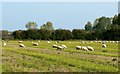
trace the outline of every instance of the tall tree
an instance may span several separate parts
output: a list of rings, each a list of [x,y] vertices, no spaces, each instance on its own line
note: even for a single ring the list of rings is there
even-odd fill
[[[37,28],[37,24],[34,22],[29,22],[26,24],[26,28],[29,29],[36,29]]]
[[[87,34],[85,30],[81,29],[73,29],[72,31],[73,39],[85,39],[86,34]]]
[[[87,22],[87,24],[85,26],[85,30],[88,31],[92,30],[92,26],[91,22]]]
[[[118,16],[116,14],[113,18],[112,23],[115,25],[119,24],[118,23]]]
[[[42,25],[41,28],[41,29],[54,30],[52,23],[53,22],[48,21],[50,22],[46,22],[48,23]]]

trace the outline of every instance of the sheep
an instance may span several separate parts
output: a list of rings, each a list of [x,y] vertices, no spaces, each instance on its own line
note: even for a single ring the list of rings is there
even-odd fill
[[[33,46],[38,46],[38,43],[33,43]]]
[[[3,46],[6,46],[8,44],[4,43],[3,42]]]
[[[87,49],[91,51],[94,51],[93,47],[89,46],[87,46]]]
[[[115,43],[120,43],[117,41],[115,41]]]
[[[52,43],[49,41],[47,41],[47,43]]]
[[[64,47],[60,46],[58,46],[57,49],[58,50],[64,49]]]
[[[22,41],[18,41],[18,43],[22,43]]]
[[[88,51],[88,48],[84,46],[82,46],[81,49],[85,51]]]
[[[66,49],[68,47],[65,45],[61,45],[62,47]]]
[[[115,43],[115,41],[112,41],[112,43]]]
[[[86,42],[83,41],[80,43],[84,44]]]
[[[78,50],[81,50],[81,46],[76,46],[77,51]]]
[[[5,42],[3,39],[2,42]]]
[[[106,44],[102,44],[102,48],[106,48]]]
[[[58,46],[57,45],[53,45],[53,48],[58,48]]]
[[[102,41],[102,44],[105,44],[105,41]]]
[[[61,43],[58,41],[56,41],[56,44]]]
[[[23,44],[19,44],[20,47],[25,47],[25,45]]]
[[[93,41],[90,41],[90,43],[93,43]]]

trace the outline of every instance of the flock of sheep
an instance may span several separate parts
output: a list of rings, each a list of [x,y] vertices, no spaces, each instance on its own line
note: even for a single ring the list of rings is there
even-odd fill
[[[109,43],[119,43],[119,41],[82,41],[83,45],[85,43],[91,43],[95,42],[102,43],[102,48],[106,48],[106,44],[104,44],[108,42]],[[90,46],[76,46],[76,50],[90,51],[94,51],[94,48]],[[57,49],[58,50],[67,49],[67,46],[62,44],[60,45],[56,45],[59,44],[61,43],[58,41],[57,40],[56,44],[55,43],[52,47]],[[25,45],[21,43],[23,42],[22,41],[18,41],[19,44],[20,42],[19,47],[23,47],[24,49]],[[32,42],[33,47],[34,46],[38,46],[38,43],[36,43]],[[5,41],[1,41],[3,42],[3,46],[6,46],[7,45]],[[52,43],[50,41],[46,41],[48,43]],[[40,42],[40,41],[39,40],[39,42]]]

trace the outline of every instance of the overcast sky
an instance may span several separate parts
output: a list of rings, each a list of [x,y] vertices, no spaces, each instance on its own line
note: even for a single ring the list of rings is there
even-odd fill
[[[2,2],[2,29],[7,29],[5,30],[13,31],[19,29],[23,30],[26,29],[25,26],[26,23],[30,21],[33,21],[37,23],[38,24],[38,28],[42,25],[48,21],[51,21],[56,29],[61,28],[68,29],[81,28],[81,29],[85,27],[83,26],[89,21],[93,23],[93,22],[96,18],[104,16],[109,17],[111,17],[118,13],[118,0],[112,0],[113,2],[58,2],[38,2],[5,2],[8,0],[4,0],[4,2],[3,4]],[[33,0],[36,1],[38,0]],[[10,0],[12,1],[14,0]],[[99,1],[101,0],[97,0]]]

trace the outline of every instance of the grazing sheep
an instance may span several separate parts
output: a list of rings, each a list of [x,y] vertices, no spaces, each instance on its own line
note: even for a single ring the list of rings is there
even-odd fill
[[[22,41],[18,41],[18,43],[22,43]]]
[[[115,41],[112,41],[112,43],[115,43]]]
[[[106,48],[106,44],[102,44],[102,48]]]
[[[102,44],[105,44],[105,41],[103,41]]]
[[[90,43],[93,43],[93,41],[90,41]]]
[[[3,42],[3,46],[6,46],[8,44],[4,43]]]
[[[57,50],[61,50],[65,48],[61,46],[59,46],[58,45]]]
[[[78,50],[81,50],[81,46],[76,46],[77,51]]]
[[[96,41],[95,41],[96,43],[98,42]]]
[[[68,47],[65,45],[61,45],[62,47],[66,49]]]
[[[117,41],[115,41],[115,43],[120,43]]]
[[[93,47],[87,46],[87,49],[91,51],[94,51]]]
[[[5,42],[3,39],[2,42]]]
[[[83,41],[80,43],[84,44],[86,42]]]
[[[88,48],[83,46],[80,48],[85,51],[88,51]]]
[[[47,43],[52,43],[49,41],[47,41]]]
[[[61,43],[58,41],[56,41],[56,44]]]
[[[38,46],[38,43],[33,43],[33,46]]]
[[[57,45],[53,45],[53,48],[58,48],[58,46]]]
[[[23,44],[19,44],[20,47],[25,47],[25,45]]]

